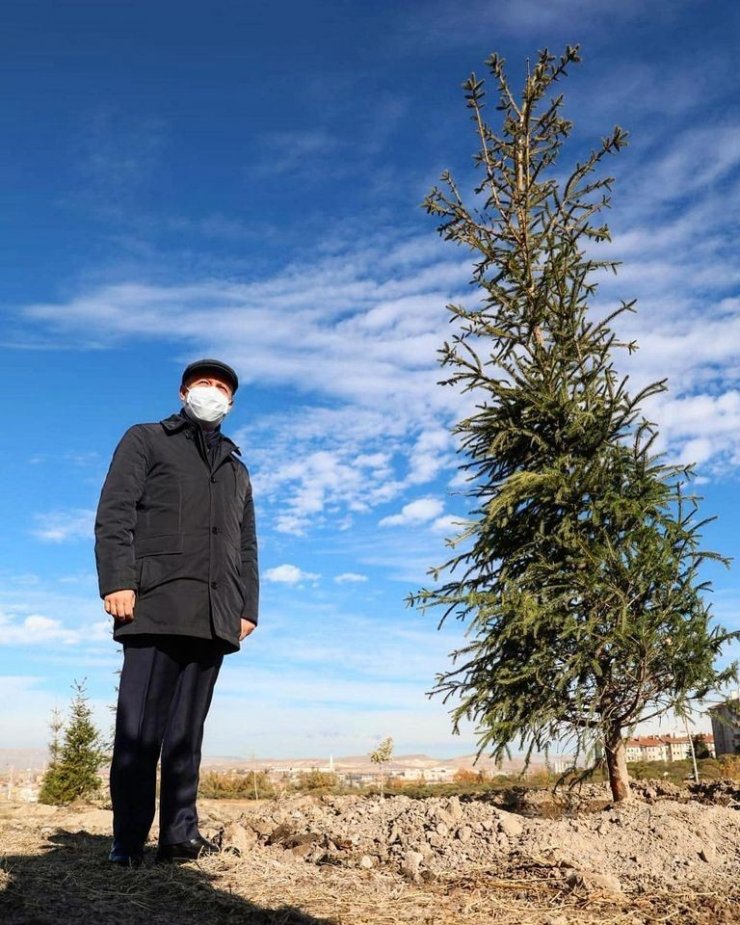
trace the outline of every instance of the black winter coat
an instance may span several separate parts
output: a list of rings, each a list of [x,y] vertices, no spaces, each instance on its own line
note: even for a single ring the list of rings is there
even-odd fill
[[[239,650],[240,618],[258,623],[258,568],[252,488],[246,467],[236,457],[240,449],[223,435],[210,457],[200,427],[182,411],[158,423],[133,425],[116,448],[102,491],[96,517],[96,558],[101,598],[116,590],[133,589],[137,595],[132,622],[114,621],[114,638],[140,634],[172,634],[222,639],[226,652]]]

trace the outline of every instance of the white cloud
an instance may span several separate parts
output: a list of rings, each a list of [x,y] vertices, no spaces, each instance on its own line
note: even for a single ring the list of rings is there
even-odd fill
[[[291,414],[271,414],[235,434],[237,441],[249,446],[249,463],[260,498],[281,500],[269,522],[278,532],[301,535],[325,520],[367,511],[400,495],[406,486],[430,483],[451,460],[451,442],[445,428],[468,403],[453,391],[438,387],[437,350],[450,329],[445,305],[452,294],[465,289],[470,272],[470,263],[435,239],[434,234],[413,237],[391,231],[376,242],[364,242],[306,263],[289,266],[279,275],[246,285],[213,280],[183,285],[146,285],[127,283],[90,288],[63,305],[37,304],[25,308],[26,318],[63,339],[104,348],[129,339],[181,340],[184,360],[190,358],[189,350],[228,355],[243,383],[292,390],[303,398]],[[45,523],[44,538],[59,540],[71,535],[61,522]],[[250,412],[247,388],[243,388],[245,410]],[[233,419],[239,420],[239,401]]]
[[[282,501],[275,518],[276,529],[280,532],[302,534],[319,516],[326,507],[340,503],[355,511],[367,510],[373,493],[365,494],[366,483],[382,483],[392,477],[387,458],[380,454],[351,457],[346,450],[321,449],[277,464],[263,480],[258,472],[256,480],[257,491],[264,487],[268,495],[282,494]]]
[[[380,526],[398,526],[423,524],[439,516],[444,508],[444,504],[435,498],[422,498],[409,503],[403,506],[401,513],[383,518],[380,522]]]
[[[407,742],[451,742],[455,751],[467,746],[450,736],[446,705],[422,698],[453,645],[434,634],[435,613],[414,636],[395,633],[393,625],[407,626],[413,613],[388,611],[388,599],[423,580],[427,567],[447,559],[441,536],[456,534],[456,518],[432,497],[406,503],[420,495],[444,497],[441,486],[465,488],[447,428],[468,408],[468,400],[438,385],[437,349],[450,334],[446,302],[475,303],[466,253],[438,240],[429,221],[416,236],[361,219],[377,231],[347,234],[341,222],[332,222],[332,239],[309,235],[312,257],[245,284],[227,278],[254,280],[258,259],[241,278],[235,264],[198,277],[201,262],[180,275],[158,262],[154,237],[175,232],[244,240],[265,226],[217,215],[153,225],[146,267],[116,264],[115,284],[100,283],[106,268],[89,266],[68,299],[27,307],[25,319],[51,346],[90,345],[110,352],[141,343],[180,362],[211,351],[232,358],[246,387],[231,419],[240,424],[259,505],[269,507],[260,538],[277,568],[269,569],[264,632],[254,634],[243,657],[229,658],[209,729],[228,751],[260,749],[310,753],[311,740],[360,749],[388,733]],[[665,131],[665,115],[705,101],[703,81],[729,77],[714,66],[682,80],[627,57],[619,68],[593,58],[567,88],[566,115],[576,115],[575,148],[592,128],[599,133],[624,111],[592,89],[610,69],[608,92],[633,107],[649,97],[642,127],[629,118],[634,140],[626,158],[616,160],[617,183],[610,215],[616,241],[608,254],[626,259],[618,278],[603,281],[596,310],[610,310],[620,297],[638,296],[638,315],[619,319],[617,331],[637,337],[642,350],[632,359],[617,358],[637,384],[668,374],[672,391],[649,406],[671,458],[699,460],[705,469],[740,467],[740,310],[734,224],[740,202],[737,129],[728,106],[721,109],[723,125],[712,124],[713,105],[682,117],[682,129]],[[119,651],[92,586],[72,596],[58,578],[48,588],[0,582],[1,631],[18,640],[33,639],[33,655],[68,672],[90,656],[109,670]],[[604,0],[555,0],[550,4],[476,1],[464,12],[446,0],[435,11],[432,41],[478,41],[470,22],[493,17],[499,30],[564,29],[577,12],[590,30],[610,28]],[[143,150],[150,163],[131,161],[131,144],[114,131],[96,145],[91,181],[95,194],[107,200],[144,188],[160,157],[155,145]],[[291,135],[295,162],[272,160],[270,167],[286,175],[318,163],[344,143],[330,128]],[[319,567],[333,579],[313,588],[319,576],[287,563],[305,561],[287,536],[322,531],[312,552],[336,544]],[[321,610],[318,599],[332,594],[371,607],[376,591],[383,606],[366,626],[353,626],[342,608]],[[91,534],[91,521],[76,533],[71,510],[33,524],[49,543]],[[279,391],[278,401],[291,412],[261,414],[249,400],[249,384]],[[376,523],[381,503],[394,521],[413,529],[337,532],[353,520]],[[234,726],[234,715],[258,716],[261,729]],[[301,599],[301,620],[282,607],[281,597]],[[283,701],[275,705],[275,678],[290,674]],[[593,102],[590,116],[569,104],[585,92]],[[645,6],[627,0],[617,17],[630,16]],[[655,17],[681,3],[656,0]],[[59,567],[71,576],[83,565],[75,561]],[[727,618],[737,622],[734,601],[726,602]],[[78,645],[60,645],[65,633],[77,636]],[[255,698],[248,681],[257,664]],[[289,139],[271,136],[276,148]],[[511,65],[514,80],[525,69]]]
[[[273,568],[267,569],[264,573],[265,578],[270,582],[292,585],[298,584],[304,581],[315,581],[319,579],[320,575],[302,570],[296,566],[291,564],[284,564]]]
[[[459,534],[463,528],[464,522],[459,516],[453,515],[445,515],[435,519],[432,525],[432,530],[436,533],[441,533],[450,536]]]
[[[388,279],[377,279],[378,250],[328,257],[314,264],[288,267],[280,277],[239,285],[213,281],[176,286],[121,284],[91,290],[63,305],[39,304],[27,307],[25,316],[84,343],[109,346],[112,340],[143,336],[171,341],[174,331],[184,344],[202,342],[206,330],[213,348],[229,354],[244,383],[281,384],[369,408],[391,405],[401,409],[411,401],[414,409],[444,407],[450,403],[444,391],[436,387],[436,352],[446,331],[447,316],[444,307],[451,291],[464,287],[470,274],[469,265],[449,252],[429,266],[412,266]]]
[[[458,465],[448,427],[466,413],[476,399],[438,385],[437,349],[451,332],[444,305],[455,300],[472,306],[477,295],[467,287],[471,264],[430,233],[414,236],[383,228],[384,233],[355,241],[319,241],[316,260],[286,266],[279,274],[244,284],[212,279],[177,285],[125,283],[89,287],[65,303],[26,306],[25,318],[59,338],[105,348],[144,336],[151,340],[180,341],[185,360],[195,351],[222,352],[233,360],[244,383],[286,389],[298,396],[291,413],[266,416],[241,429],[260,499],[276,505],[269,522],[278,532],[302,536],[331,520],[335,526],[404,495],[409,487],[429,484]],[[617,277],[602,279],[594,311],[611,311],[620,298],[638,297],[638,315],[619,318],[614,328],[625,339],[637,338],[640,348],[636,356],[616,355],[616,366],[631,374],[631,390],[668,375],[672,402],[661,399],[646,409],[663,431],[673,459],[694,458],[707,467],[740,464],[740,447],[725,426],[732,415],[711,418],[692,432],[679,432],[674,425],[675,402],[732,393],[740,381],[740,303],[733,296],[740,281],[729,220],[740,206],[738,127],[728,115],[724,124],[685,128],[667,139],[648,134],[638,157],[627,162],[614,196],[614,246],[598,249],[599,256],[626,260]],[[53,521],[41,531],[46,539],[60,541],[76,534]],[[708,139],[715,143],[712,159],[706,159]]]
[[[453,445],[453,441],[449,430],[438,427],[427,427],[419,435],[414,444],[410,454],[409,463],[409,471],[407,479],[409,484],[423,484],[432,481],[443,468],[454,465],[454,455],[451,451]]]
[[[0,583],[0,644],[32,646],[39,658],[52,658],[66,661],[69,657],[66,652],[73,652],[77,664],[102,652],[107,657],[115,657],[115,647],[111,645],[112,621],[104,612],[94,579],[86,587],[83,581],[72,594],[54,578],[43,581],[32,576],[14,575],[2,575]]]
[[[68,645],[78,643],[81,637],[78,631],[66,628],[60,620],[50,618],[37,614],[31,614],[18,623],[12,616],[0,613],[0,645],[26,645],[43,646],[50,643],[62,643]]]
[[[273,414],[255,420],[235,433],[236,442],[249,446],[249,463],[255,485],[256,497],[276,504],[269,518],[279,532],[301,535],[323,524],[329,516],[337,527],[342,512],[351,515],[364,513],[399,496],[410,485],[432,480],[440,470],[454,463],[448,449],[451,440],[429,413],[410,406],[391,415],[378,410],[341,405],[331,408],[302,405],[285,414]]]
[[[94,525],[95,511],[91,509],[71,509],[51,511],[46,513],[34,515],[34,519],[38,526],[32,531],[32,535],[45,542],[61,543],[71,540],[92,539]]]

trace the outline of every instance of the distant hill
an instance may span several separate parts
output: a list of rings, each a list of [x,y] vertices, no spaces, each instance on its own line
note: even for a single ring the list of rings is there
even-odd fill
[[[490,759],[482,758],[475,764],[475,755],[466,755],[443,759],[423,754],[414,753],[403,755],[394,755],[388,768],[404,768],[422,770],[429,768],[448,767],[455,769],[482,770],[489,773],[498,770],[505,772],[520,771],[524,760],[515,758],[498,765]],[[248,759],[231,756],[209,756],[202,759],[203,766],[213,768],[255,769],[282,768],[304,769],[325,768],[329,766],[330,756],[325,756],[306,758],[262,758]],[[369,754],[349,756],[331,756],[332,765],[338,770],[362,770],[376,768],[370,760]]]
[[[296,769],[326,768],[329,764],[330,756],[252,759],[236,756],[204,756],[201,766],[210,768],[263,769],[274,767],[290,767]],[[422,769],[436,767],[448,767],[456,769],[482,770],[489,772],[499,769],[491,760],[483,758],[474,766],[475,755],[466,755],[442,759],[422,754],[395,755],[389,766],[394,768]],[[41,770],[47,766],[49,758],[48,749],[14,749],[0,748],[0,773],[6,773],[12,768],[16,770]],[[368,755],[333,757],[333,765],[338,770],[350,769],[360,771],[374,768]],[[520,770],[523,763],[521,759],[503,762],[500,770],[506,772]]]
[[[39,770],[47,766],[49,758],[49,754],[48,749],[10,749],[0,748],[0,771],[6,771],[11,768],[18,769],[22,769]]]

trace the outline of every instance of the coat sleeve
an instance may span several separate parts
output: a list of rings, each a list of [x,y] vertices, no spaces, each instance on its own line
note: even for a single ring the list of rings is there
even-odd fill
[[[138,590],[137,571],[134,550],[134,535],[137,517],[137,505],[143,494],[149,466],[147,445],[142,428],[137,425],[126,432],[115,450],[107,476],[103,486],[97,510],[95,526],[95,550],[99,587],[101,597],[118,590],[132,589]]]
[[[241,617],[255,624],[258,624],[259,591],[258,553],[256,535],[254,504],[251,483],[248,478],[248,486],[242,519],[241,536],[241,576],[244,599],[244,607]]]

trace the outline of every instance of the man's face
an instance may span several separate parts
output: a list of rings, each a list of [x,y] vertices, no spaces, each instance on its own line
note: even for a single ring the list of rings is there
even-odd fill
[[[180,389],[180,397],[184,402],[188,390],[194,387],[211,386],[216,388],[223,393],[229,401],[230,407],[233,403],[233,394],[232,389],[228,381],[220,377],[219,374],[215,372],[211,374],[199,374],[186,381],[185,385]]]

